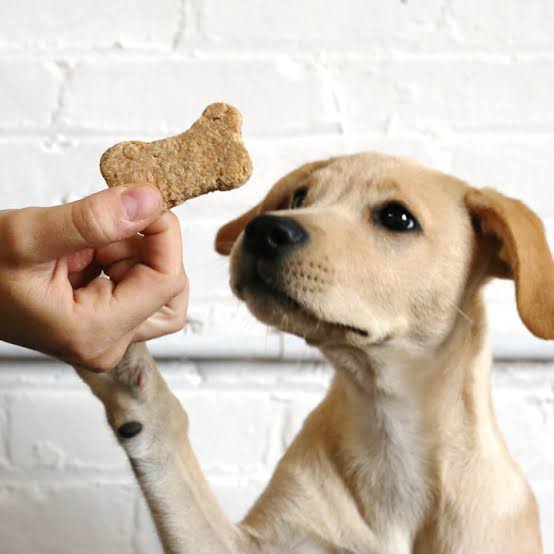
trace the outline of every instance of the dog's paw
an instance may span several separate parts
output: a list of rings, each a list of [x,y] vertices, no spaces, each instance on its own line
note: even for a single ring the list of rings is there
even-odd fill
[[[137,343],[129,347],[123,358],[113,370],[102,374],[80,368],[76,368],[78,374],[104,405],[108,422],[130,458],[138,459],[152,451],[162,435],[175,432],[179,433],[186,432],[188,428],[188,419],[178,400],[171,393],[144,343]]]
[[[97,373],[81,368],[76,368],[78,374],[96,396],[101,400],[104,405],[108,422],[122,444],[127,448],[131,448],[134,456],[138,455],[151,441],[151,422],[155,419],[156,405],[155,399],[163,382],[156,365],[143,342],[129,346],[124,356],[117,366],[107,373]],[[142,437],[140,441],[130,440],[138,436]]]
[[[74,367],[81,378],[102,401],[106,400],[106,395],[112,395],[114,391],[134,397],[138,399],[147,393],[147,385],[158,370],[144,342],[130,345],[120,362],[110,371],[103,373],[97,373],[81,367]]]
[[[151,378],[153,372],[157,371],[155,363],[144,343],[137,343],[129,346],[123,358],[113,370],[109,374],[110,378],[117,384],[127,389],[131,393],[135,395],[139,395],[145,392],[148,379]]]

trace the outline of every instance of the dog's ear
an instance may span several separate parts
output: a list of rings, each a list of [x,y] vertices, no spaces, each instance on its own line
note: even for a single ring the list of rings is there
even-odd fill
[[[222,255],[229,255],[236,240],[240,234],[249,222],[252,219],[262,212],[262,203],[260,203],[237,218],[227,223],[218,230],[215,240],[215,250]]]
[[[545,236],[544,227],[538,216],[520,201],[507,197],[496,191],[489,189],[470,189],[465,196],[465,203],[470,213],[482,247],[487,249],[488,267],[488,275],[513,279],[515,283],[518,313],[526,326],[535,336],[545,339],[554,339],[554,262]]]
[[[278,181],[270,190],[264,199],[258,204],[237,218],[231,221],[220,228],[216,236],[215,243],[215,250],[220,254],[225,255],[229,255],[236,240],[249,222],[251,220],[258,215],[270,211],[285,209],[290,205],[290,201],[296,189],[306,183],[309,177],[314,171],[327,165],[332,159],[308,163],[291,172]]]

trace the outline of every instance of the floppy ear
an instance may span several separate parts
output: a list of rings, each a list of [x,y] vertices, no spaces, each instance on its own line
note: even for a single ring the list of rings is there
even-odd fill
[[[231,221],[220,228],[216,236],[215,243],[215,250],[220,254],[225,255],[229,255],[236,240],[251,219],[265,212],[282,209],[285,209],[289,204],[291,196],[298,187],[307,182],[307,180],[314,171],[327,165],[333,159],[331,159],[307,163],[286,175],[275,184],[263,200],[254,207],[239,217]]]
[[[262,211],[262,204],[260,203],[239,217],[229,222],[218,230],[215,240],[215,250],[220,254],[225,255],[229,255],[236,240],[248,223]]]
[[[489,274],[503,278],[511,278],[515,281],[517,306],[520,317],[528,329],[536,336],[545,339],[554,339],[554,262],[546,239],[543,225],[538,216],[520,201],[507,197],[491,189],[470,189],[465,196],[465,203],[476,225],[476,230],[482,241],[487,240],[493,249],[489,265]]]

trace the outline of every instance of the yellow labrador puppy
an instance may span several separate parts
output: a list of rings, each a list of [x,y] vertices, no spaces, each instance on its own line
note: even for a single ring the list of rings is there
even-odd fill
[[[186,414],[161,377],[143,344],[130,348],[122,362],[108,376],[78,371],[105,405],[108,419],[127,453],[147,499],[167,553],[232,554],[538,554],[542,552],[537,505],[527,481],[509,453],[496,423],[491,402],[490,379],[491,360],[481,288],[492,276],[515,280],[519,315],[532,333],[546,339],[554,338],[554,265],[539,218],[522,203],[493,191],[474,189],[457,179],[404,159],[366,152],[304,165],[279,181],[259,205],[221,229],[215,242],[218,252],[231,255],[231,287],[258,319],[316,345],[337,371],[327,395],[307,419],[298,436],[280,462],[269,485],[242,522],[234,526],[221,511],[202,474],[188,440]]]

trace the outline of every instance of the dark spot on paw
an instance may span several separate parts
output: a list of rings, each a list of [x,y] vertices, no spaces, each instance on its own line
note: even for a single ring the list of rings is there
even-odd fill
[[[118,432],[121,437],[127,439],[134,437],[142,431],[143,427],[142,423],[135,421],[131,421],[126,423],[125,423],[119,427]]]

